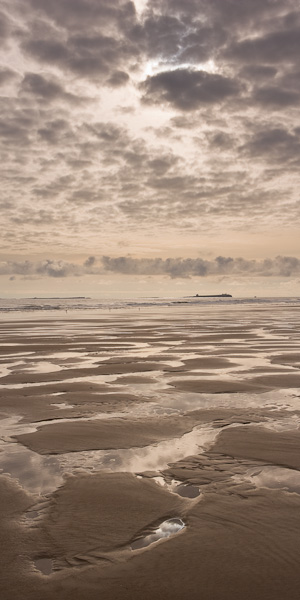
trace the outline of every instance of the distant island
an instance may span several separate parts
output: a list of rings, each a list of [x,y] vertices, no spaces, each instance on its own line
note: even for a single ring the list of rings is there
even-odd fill
[[[232,297],[232,295],[225,293],[221,294],[209,295],[201,295],[197,294],[194,296],[193,297],[205,298],[209,298],[224,297]]]

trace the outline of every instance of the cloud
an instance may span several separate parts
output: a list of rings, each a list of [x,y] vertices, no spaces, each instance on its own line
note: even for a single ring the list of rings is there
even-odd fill
[[[286,30],[271,32],[262,36],[256,35],[250,38],[237,42],[233,42],[223,54],[228,58],[243,62],[256,63],[280,63],[293,61],[297,62],[300,51],[300,29],[297,27],[290,27]]]
[[[61,260],[57,260],[47,259],[39,262],[25,261],[9,261],[0,263],[0,275],[21,276],[35,276],[40,277],[61,278],[78,276],[86,274],[90,274],[95,261],[90,258],[82,265],[68,262]]]
[[[178,109],[185,111],[190,111],[198,108],[203,105],[218,104],[228,97],[237,95],[240,90],[240,86],[238,82],[223,76],[202,71],[198,71],[190,69],[177,69],[175,70],[162,72],[156,75],[149,77],[141,84],[141,88],[144,92],[143,101],[152,104],[169,104]]]
[[[129,74],[123,71],[114,71],[111,75],[106,81],[106,85],[117,88],[122,86],[129,82]]]
[[[84,263],[84,266],[88,268],[93,266],[95,263],[96,262],[96,258],[94,256],[90,256]]]
[[[43,126],[36,130],[41,139],[49,144],[54,145],[60,145],[64,143],[68,140],[74,140],[76,139],[68,121],[64,119],[55,119],[51,121],[46,121]]]
[[[138,46],[134,45],[127,34],[128,30],[136,24],[136,13],[134,3],[122,0],[111,2],[104,0],[78,0],[74,2],[53,0],[49,3],[42,0],[27,0],[27,7],[29,11],[28,16],[27,31],[22,32],[22,50],[29,56],[41,63],[50,66],[55,66],[64,71],[71,72],[82,78],[93,78],[111,86],[120,86],[126,84],[128,80],[124,68],[130,63],[135,62],[139,52]],[[33,14],[35,19],[29,19]]]
[[[268,87],[261,87],[255,91],[253,97],[256,102],[264,106],[271,108],[277,109],[281,109],[285,108],[289,106],[295,106],[299,105],[300,101],[300,93],[290,90],[281,89],[280,87],[272,86]]]
[[[134,274],[157,275],[166,274],[173,278],[182,277],[189,277],[193,276],[202,277],[210,275],[239,275],[276,276],[288,277],[300,273],[300,260],[295,257],[291,257],[279,256],[274,259],[265,259],[261,261],[226,257],[219,256],[212,261],[199,258],[195,259],[133,259],[121,257],[117,258],[102,257],[102,263],[105,270],[129,274]]]
[[[228,150],[232,149],[235,145],[236,141],[234,137],[225,131],[220,130],[216,130],[212,133],[208,133],[207,136],[212,148],[214,148],[220,150]]]
[[[7,16],[2,12],[0,12],[0,46],[5,46],[7,40],[9,39],[11,30],[11,23]]]
[[[300,131],[296,130],[292,131],[291,132],[283,128],[278,127],[271,129],[262,129],[261,131],[257,131],[253,136],[241,149],[250,156],[263,158],[269,161],[284,162],[297,160],[300,156]]]
[[[30,129],[28,126],[30,120],[29,118],[26,124],[26,119],[22,119],[21,113],[18,116],[19,118],[13,116],[7,119],[0,119],[0,140],[2,139],[6,146],[10,145],[14,147],[16,145],[18,149],[22,146],[26,146],[30,144]]]
[[[102,275],[106,272],[125,275],[162,276],[167,276],[171,278],[183,278],[217,276],[239,276],[276,277],[292,277],[300,274],[300,258],[285,256],[278,256],[272,259],[254,260],[219,256],[212,260],[197,258],[171,258],[139,259],[126,256],[116,257],[103,256],[98,262],[95,256],[91,256],[82,264],[77,264],[64,261],[47,259],[36,263],[31,261],[18,262],[10,261],[0,263],[0,275],[7,275],[11,278],[17,276],[32,276],[56,278],[62,278],[89,275]]]
[[[250,80],[254,82],[261,81],[265,82],[267,79],[271,79],[275,77],[278,71],[274,66],[257,64],[250,64],[244,66],[239,72],[239,76]]]
[[[21,92],[34,96],[37,99],[44,102],[50,102],[60,100],[67,101],[73,103],[77,103],[82,100],[80,98],[72,94],[66,92],[64,87],[57,79],[50,75],[46,77],[43,75],[35,73],[26,73],[21,84]]]
[[[92,27],[97,25],[107,29],[117,27],[126,27],[127,22],[134,18],[135,14],[135,8],[134,3],[127,0],[100,0],[78,0],[70,2],[70,0],[52,0],[50,4],[47,0],[27,0],[27,5],[31,6],[34,11],[38,11],[42,15],[46,15],[52,19],[57,25],[71,30],[75,29],[81,31],[89,26]]]
[[[49,65],[56,65],[60,67],[64,70],[69,70],[82,77],[95,77],[104,81],[103,77],[110,74],[110,78],[107,80],[111,86],[111,80],[117,79],[116,71],[121,71],[121,67],[126,64],[126,56],[130,58],[134,57],[134,49],[125,43],[119,41],[112,37],[105,36],[98,33],[94,35],[79,35],[73,36],[64,44],[60,42],[54,42],[46,40],[29,40],[23,43],[23,47],[24,51],[40,62]],[[119,85],[127,83],[128,78],[118,76]]]
[[[154,0],[138,4],[125,0],[6,0],[0,18],[0,36],[4,51],[0,72],[0,136],[2,249],[11,256],[25,248],[31,256],[44,251],[45,244],[68,256],[75,250],[92,254],[104,251],[106,240],[111,240],[107,252],[114,253],[119,239],[127,236],[134,252],[154,237],[158,245],[156,252],[165,256],[167,240],[186,239],[190,233],[192,246],[203,232],[212,241],[219,233],[230,249],[231,231],[243,237],[243,232],[278,231],[279,227],[296,228],[299,221],[299,188],[300,136],[296,113],[300,95],[298,55],[299,0]],[[64,273],[64,266],[53,269],[58,273]]]
[[[268,277],[269,276],[276,276],[289,277],[300,273],[300,259],[293,257],[278,256],[274,259],[256,260],[249,260],[242,258],[235,258],[219,256],[212,261],[199,258],[194,259],[190,258],[183,259],[179,258],[171,259],[136,259],[129,257],[119,257],[115,258],[103,257],[102,262],[105,270],[126,275],[167,275],[172,278],[203,277],[213,275],[238,275],[242,276],[249,275]]]
[[[5,67],[1,67],[0,65],[0,86],[4,84],[17,78],[18,76],[16,72],[11,69]],[[0,34],[1,36],[1,32]]]

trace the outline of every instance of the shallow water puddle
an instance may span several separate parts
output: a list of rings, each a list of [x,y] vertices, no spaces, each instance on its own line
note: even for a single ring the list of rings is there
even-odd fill
[[[31,493],[44,494],[51,492],[60,486],[64,482],[58,459],[51,456],[42,456],[28,449],[17,444],[5,444],[0,455],[0,473],[4,475],[8,475],[19,482],[22,487]]]
[[[170,465],[188,456],[198,454],[209,448],[218,436],[220,429],[213,424],[198,425],[191,431],[179,437],[146,446],[127,449],[100,450],[65,453],[54,457],[40,455],[17,443],[12,443],[8,435],[36,431],[36,424],[26,424],[20,423],[20,417],[11,417],[3,420],[1,426],[3,438],[0,455],[0,471],[13,477],[27,490],[33,493],[44,494],[53,491],[63,484],[65,474],[87,472],[96,473],[102,470],[109,472],[129,472],[137,474],[153,471],[158,474]],[[200,494],[199,488],[174,480],[169,483],[163,480],[156,482],[166,486],[169,491],[186,498],[197,498]],[[282,429],[291,429],[299,426],[299,417],[295,415],[287,419],[279,419],[262,423],[255,423],[256,426],[267,426]],[[42,421],[37,425],[74,421],[78,419],[55,419],[51,421]],[[107,418],[105,412],[79,420],[90,421],[101,418]],[[226,427],[240,427],[242,423],[232,423]],[[250,481],[255,484],[254,474],[249,473]],[[125,413],[112,413],[116,416],[121,416]],[[266,487],[287,487],[285,486],[274,486],[266,485]],[[298,486],[295,480],[292,484]],[[300,474],[299,479],[299,489],[300,491]]]
[[[39,512],[36,510],[28,510],[25,514],[24,512],[24,516],[27,521],[31,523],[32,522],[39,517]]]
[[[150,545],[161,540],[166,539],[180,532],[185,527],[185,523],[179,518],[171,518],[161,523],[161,524],[154,532],[136,540],[131,544],[131,550],[135,550],[148,547]]]
[[[104,470],[110,472],[121,472],[142,473],[146,471],[153,471],[158,472],[166,468],[169,463],[178,461],[186,456],[199,453],[202,449],[213,442],[218,434],[218,430],[208,426],[198,426],[188,433],[179,438],[175,438],[144,447],[136,447],[131,449],[87,451],[67,453],[55,456],[46,456],[40,455],[17,443],[4,443],[0,455],[0,470],[18,481],[22,487],[32,493],[45,494],[53,491],[63,484],[65,473],[71,473],[90,472],[94,473]],[[173,482],[173,487],[182,487],[181,482]],[[183,495],[180,490],[174,492]]]
[[[181,497],[186,498],[193,499],[200,496],[200,491],[198,487],[193,485],[187,484],[182,484],[176,486],[173,491],[176,493],[178,493]]]
[[[295,414],[289,417],[281,418],[276,420],[268,419],[264,422],[262,426],[273,431],[281,432],[282,431],[287,431],[298,430],[300,427],[300,416]]]
[[[54,373],[62,370],[62,367],[48,361],[36,361],[32,360],[30,365],[26,365],[22,367],[23,368],[18,370],[23,371],[31,373],[38,373],[43,374],[50,373]]]
[[[281,489],[288,492],[300,494],[300,472],[296,470],[281,467],[269,466],[270,467],[255,468],[248,470],[244,476],[234,476],[233,479],[239,483],[246,481],[253,484],[258,488]]]
[[[145,471],[153,471],[157,472],[163,470],[172,462],[176,462],[187,456],[194,454],[198,454],[200,450],[207,447],[214,442],[219,432],[218,429],[208,426],[197,426],[190,432],[185,434],[179,438],[175,438],[151,445],[129,449],[88,451],[68,453],[59,456],[58,458],[62,467],[65,472],[71,469],[74,473],[74,469],[98,471],[103,469],[115,472],[128,472],[141,474]]]
[[[184,498],[192,499],[196,498],[200,496],[200,490],[197,486],[190,484],[186,484],[178,480],[172,479],[171,483],[167,482],[164,477],[160,476],[152,477],[152,478],[157,484],[167,489],[171,492],[179,495]]]
[[[288,411],[299,410],[300,406],[300,401],[297,395],[298,390],[295,388],[287,389],[275,389],[269,392],[258,393],[217,393],[219,394],[209,393],[186,392],[184,393],[175,391],[170,394],[161,395],[157,401],[161,406],[173,408],[185,412],[187,412],[199,409],[230,408],[243,408],[246,406],[249,408],[265,407],[275,411],[283,408]]]
[[[56,407],[60,409],[70,409],[74,408],[74,405],[65,403],[51,403],[51,405]]]
[[[36,568],[39,571],[44,575],[50,575],[53,571],[53,563],[52,559],[44,558],[38,558],[40,559],[36,559],[33,561]]]

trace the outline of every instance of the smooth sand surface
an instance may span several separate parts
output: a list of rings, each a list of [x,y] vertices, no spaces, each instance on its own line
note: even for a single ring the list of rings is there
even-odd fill
[[[214,379],[203,380],[199,377],[191,380],[187,379],[183,380],[178,379],[171,384],[177,389],[184,392],[205,393],[242,393],[246,392],[257,393],[262,393],[268,391],[268,387],[266,385],[251,381],[243,381]]]
[[[241,458],[253,459],[269,463],[270,464],[283,466],[294,469],[300,469],[300,430],[275,431],[271,431],[265,428],[252,426],[246,426],[242,428],[237,427],[231,430],[222,431],[214,447],[214,451],[224,454]]]
[[[295,600],[299,598],[300,500],[300,313],[297,305],[253,308],[249,306],[222,306],[118,312],[85,318],[79,313],[22,320],[11,316],[0,324],[0,405],[1,427],[0,454],[0,484],[1,600],[153,600],[158,597],[164,600]],[[178,533],[144,548],[132,551],[131,544],[156,530],[165,520],[181,518],[186,526]],[[32,493],[28,483],[31,477],[54,483],[47,493]],[[47,576],[38,570],[42,563],[48,567]],[[199,494],[189,498],[188,485]]]
[[[142,421],[125,420],[117,418],[106,420],[83,422],[61,423],[40,427],[37,432],[16,436],[17,440],[31,449],[41,454],[52,454],[86,450],[129,448],[148,445],[163,440],[171,439],[182,435],[192,429],[192,420],[160,417],[160,419],[146,419]]]

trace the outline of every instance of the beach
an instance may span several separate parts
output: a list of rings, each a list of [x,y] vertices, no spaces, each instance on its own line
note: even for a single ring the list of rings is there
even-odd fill
[[[299,597],[300,499],[300,302],[278,303],[224,303],[170,306],[143,306],[124,309],[15,312],[1,314],[0,373],[0,505],[1,565],[1,600],[83,600],[129,600],[161,598],[165,600],[254,600],[295,600]]]

